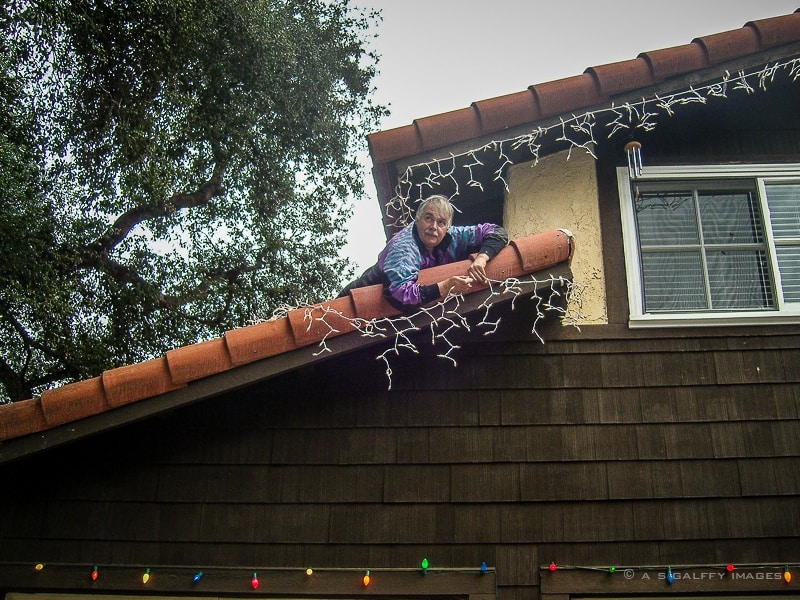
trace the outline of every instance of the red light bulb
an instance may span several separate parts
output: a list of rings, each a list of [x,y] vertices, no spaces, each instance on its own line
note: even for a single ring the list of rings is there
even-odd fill
[[[257,577],[257,573],[255,572],[254,571],[251,581],[251,585],[253,589],[257,589],[259,586],[259,581]]]

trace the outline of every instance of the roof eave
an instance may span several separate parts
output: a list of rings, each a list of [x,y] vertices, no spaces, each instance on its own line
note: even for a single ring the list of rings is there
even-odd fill
[[[530,86],[527,90],[472,103],[470,107],[418,119],[409,125],[369,134],[368,141],[379,205],[384,209],[395,194],[395,183],[400,172],[409,164],[417,164],[446,156],[466,144],[481,145],[493,141],[500,134],[505,138],[512,137],[515,131],[526,131],[557,122],[576,113],[590,112],[604,106],[634,101],[657,94],[668,94],[717,78],[726,72],[734,73],[800,55],[800,9],[793,14],[749,23],[739,30],[697,38],[687,45],[642,53],[635,59],[587,68],[581,75]],[[391,224],[383,223],[388,235],[393,232]]]
[[[274,378],[297,369],[344,356],[355,351],[386,343],[386,338],[360,335],[353,333],[331,338],[325,342],[326,352],[320,352],[317,346],[307,346],[247,364],[192,382],[180,388],[33,434],[0,442],[0,464],[12,461],[142,420]],[[572,275],[568,260],[540,272],[531,274],[535,283],[518,296],[526,297],[539,293],[552,291],[552,280],[571,281]],[[513,297],[508,294],[486,296],[480,293],[464,296],[459,306],[460,312],[467,314],[487,306],[511,302]],[[412,323],[422,329],[430,325],[430,318],[423,312],[411,317]]]

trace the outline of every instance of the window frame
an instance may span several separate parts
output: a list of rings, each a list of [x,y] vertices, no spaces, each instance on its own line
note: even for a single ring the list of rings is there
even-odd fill
[[[800,303],[784,303],[771,220],[765,198],[765,185],[773,183],[800,183],[800,163],[780,164],[750,164],[659,166],[647,167],[633,180],[627,167],[617,167],[617,175],[629,309],[629,328],[657,327],[695,327],[699,326],[789,324],[800,324]],[[773,310],[654,313],[648,313],[643,310],[644,304],[640,250],[635,218],[632,186],[639,182],[697,179],[713,181],[722,178],[728,179],[737,178],[755,180],[764,226],[772,278],[776,293],[776,306]]]

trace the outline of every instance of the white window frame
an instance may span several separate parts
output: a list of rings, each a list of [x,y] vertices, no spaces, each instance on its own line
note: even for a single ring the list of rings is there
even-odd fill
[[[693,179],[744,178],[756,181],[758,188],[772,270],[776,291],[780,290],[780,276],[777,265],[773,235],[765,200],[765,183],[800,183],[800,164],[747,164],[646,167],[635,180],[631,179],[628,167],[617,167],[617,173],[629,307],[629,326],[633,328],[656,327],[685,327],[735,325],[800,324],[800,303],[784,303],[781,293],[776,293],[776,310],[763,311],[654,313],[643,312],[644,303],[638,239],[633,206],[632,187],[638,181]]]

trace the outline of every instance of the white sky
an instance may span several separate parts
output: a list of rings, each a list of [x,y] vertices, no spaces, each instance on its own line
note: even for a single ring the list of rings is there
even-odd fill
[[[472,102],[520,91],[531,85],[581,74],[588,67],[635,58],[641,52],[690,43],[694,38],[742,27],[748,21],[792,13],[800,7],[800,0],[593,0],[352,0],[354,5],[382,10],[383,21],[378,24],[372,44],[381,57],[374,101],[388,106],[393,114],[380,125],[382,130],[410,124],[415,119],[469,106]],[[343,253],[355,262],[359,272],[374,263],[385,242],[369,157],[365,158],[364,176],[368,198],[357,203]]]

